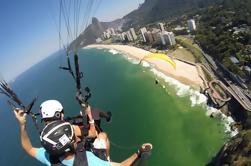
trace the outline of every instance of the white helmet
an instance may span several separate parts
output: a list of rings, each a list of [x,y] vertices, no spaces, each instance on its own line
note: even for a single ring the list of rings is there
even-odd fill
[[[63,106],[62,105],[59,101],[55,100],[48,100],[44,102],[40,105],[40,110],[42,118],[43,119],[47,118],[51,118],[55,117],[60,118],[60,114],[63,110]]]

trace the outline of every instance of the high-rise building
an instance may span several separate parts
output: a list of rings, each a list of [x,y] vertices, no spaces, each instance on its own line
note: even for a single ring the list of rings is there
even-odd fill
[[[130,30],[129,30],[132,36],[133,40],[137,40],[137,36],[135,32],[134,28],[130,28]]]
[[[104,32],[103,33],[104,39],[109,39],[111,36],[111,34],[106,31]]]
[[[176,44],[175,37],[173,32],[161,31],[163,32],[159,32],[158,35],[158,39],[156,42],[155,40],[156,44],[160,44],[165,46],[167,45],[171,45],[171,46]]]
[[[121,41],[121,37],[120,34],[114,34],[116,35],[112,35],[112,41],[115,42],[120,42]]]
[[[106,32],[111,35],[111,30],[109,29],[107,29]]]
[[[194,21],[194,19],[190,19],[189,21],[188,19],[188,28],[190,32],[193,31],[197,30],[196,29],[195,19]]]
[[[165,39],[166,44],[171,45],[171,46],[176,44],[176,42],[175,37],[173,32],[169,32],[166,31],[162,32],[162,34]]]
[[[148,31],[145,33],[144,33],[146,40],[148,43],[153,43],[154,39],[153,38],[152,32]]]
[[[133,41],[133,36],[132,36],[130,31],[127,31],[126,34],[126,36],[129,42]]]
[[[121,34],[123,33],[119,34],[118,34],[120,41],[124,41],[125,39],[123,35]]]
[[[124,32],[120,35],[123,37],[121,37],[123,42],[124,41],[125,41],[127,37],[125,36],[127,36],[126,33],[127,32]]]
[[[161,44],[165,46],[166,45],[167,45],[166,39],[164,33],[162,32],[163,33],[159,33],[160,38],[161,42]]]
[[[152,32],[153,40],[156,42],[160,40],[159,32],[160,34],[161,30],[159,29],[153,28]]]
[[[116,34],[114,28],[110,28],[110,31],[112,35],[115,35]]]
[[[144,27],[140,29],[141,34],[142,36],[143,42],[147,42],[145,35],[145,34],[147,31],[148,30]]]
[[[164,24],[162,23],[160,23],[158,24],[160,29],[162,30],[160,31],[165,31]]]
[[[102,39],[101,38],[97,38],[96,41],[96,43],[101,43],[102,41]]]

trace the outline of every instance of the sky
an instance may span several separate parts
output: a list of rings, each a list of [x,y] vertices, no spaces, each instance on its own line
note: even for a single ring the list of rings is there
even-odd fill
[[[59,0],[0,0],[0,72],[0,76],[9,81],[12,80],[20,74],[35,64],[54,53],[59,49],[58,26]],[[115,19],[120,18],[138,7],[139,3],[143,3],[145,0],[94,0],[96,1],[100,1],[100,3],[96,3],[98,7],[94,15],[96,17],[101,21],[111,21]],[[84,0],[82,4],[84,11]]]

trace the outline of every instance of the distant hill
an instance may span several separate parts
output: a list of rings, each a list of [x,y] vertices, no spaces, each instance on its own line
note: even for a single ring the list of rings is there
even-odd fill
[[[99,22],[97,18],[93,18],[92,22],[80,36],[73,42],[72,41],[71,47],[85,46],[90,44],[95,43],[96,39],[101,36],[102,32],[111,27],[120,27],[124,26],[129,27],[149,23],[168,18],[168,17],[181,15],[192,10],[205,7],[217,1],[222,1],[220,0],[145,0],[145,2],[137,9],[128,14],[121,19],[116,20],[111,22]]]
[[[73,48],[77,48],[86,46],[92,44],[96,43],[96,39],[100,37],[101,37],[102,33],[108,28],[115,27],[122,27],[125,21],[122,19],[118,19],[114,21],[110,22],[100,22],[96,17],[92,18],[92,23],[81,33],[77,39],[72,42],[70,47]]]
[[[87,45],[95,43],[97,38],[100,37],[103,32],[107,29],[108,25],[105,23],[100,23],[98,19],[94,17],[92,20],[92,23],[81,33],[77,39],[72,42],[70,47],[73,48],[77,48],[87,46]]]
[[[134,26],[140,24],[144,24],[154,22],[160,20],[165,19],[171,16],[176,16],[181,15],[187,12],[194,10],[194,9],[203,8],[215,2],[220,1],[218,0],[145,0],[145,2],[136,10],[135,10],[124,17],[128,22],[129,25]]]

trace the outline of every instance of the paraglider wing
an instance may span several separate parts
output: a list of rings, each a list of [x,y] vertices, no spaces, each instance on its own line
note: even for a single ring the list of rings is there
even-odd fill
[[[167,62],[172,65],[175,70],[176,68],[176,64],[173,60],[173,59],[166,55],[165,54],[155,53],[156,54],[152,54],[144,56],[141,61],[145,59],[152,58],[158,58],[163,60]]]

